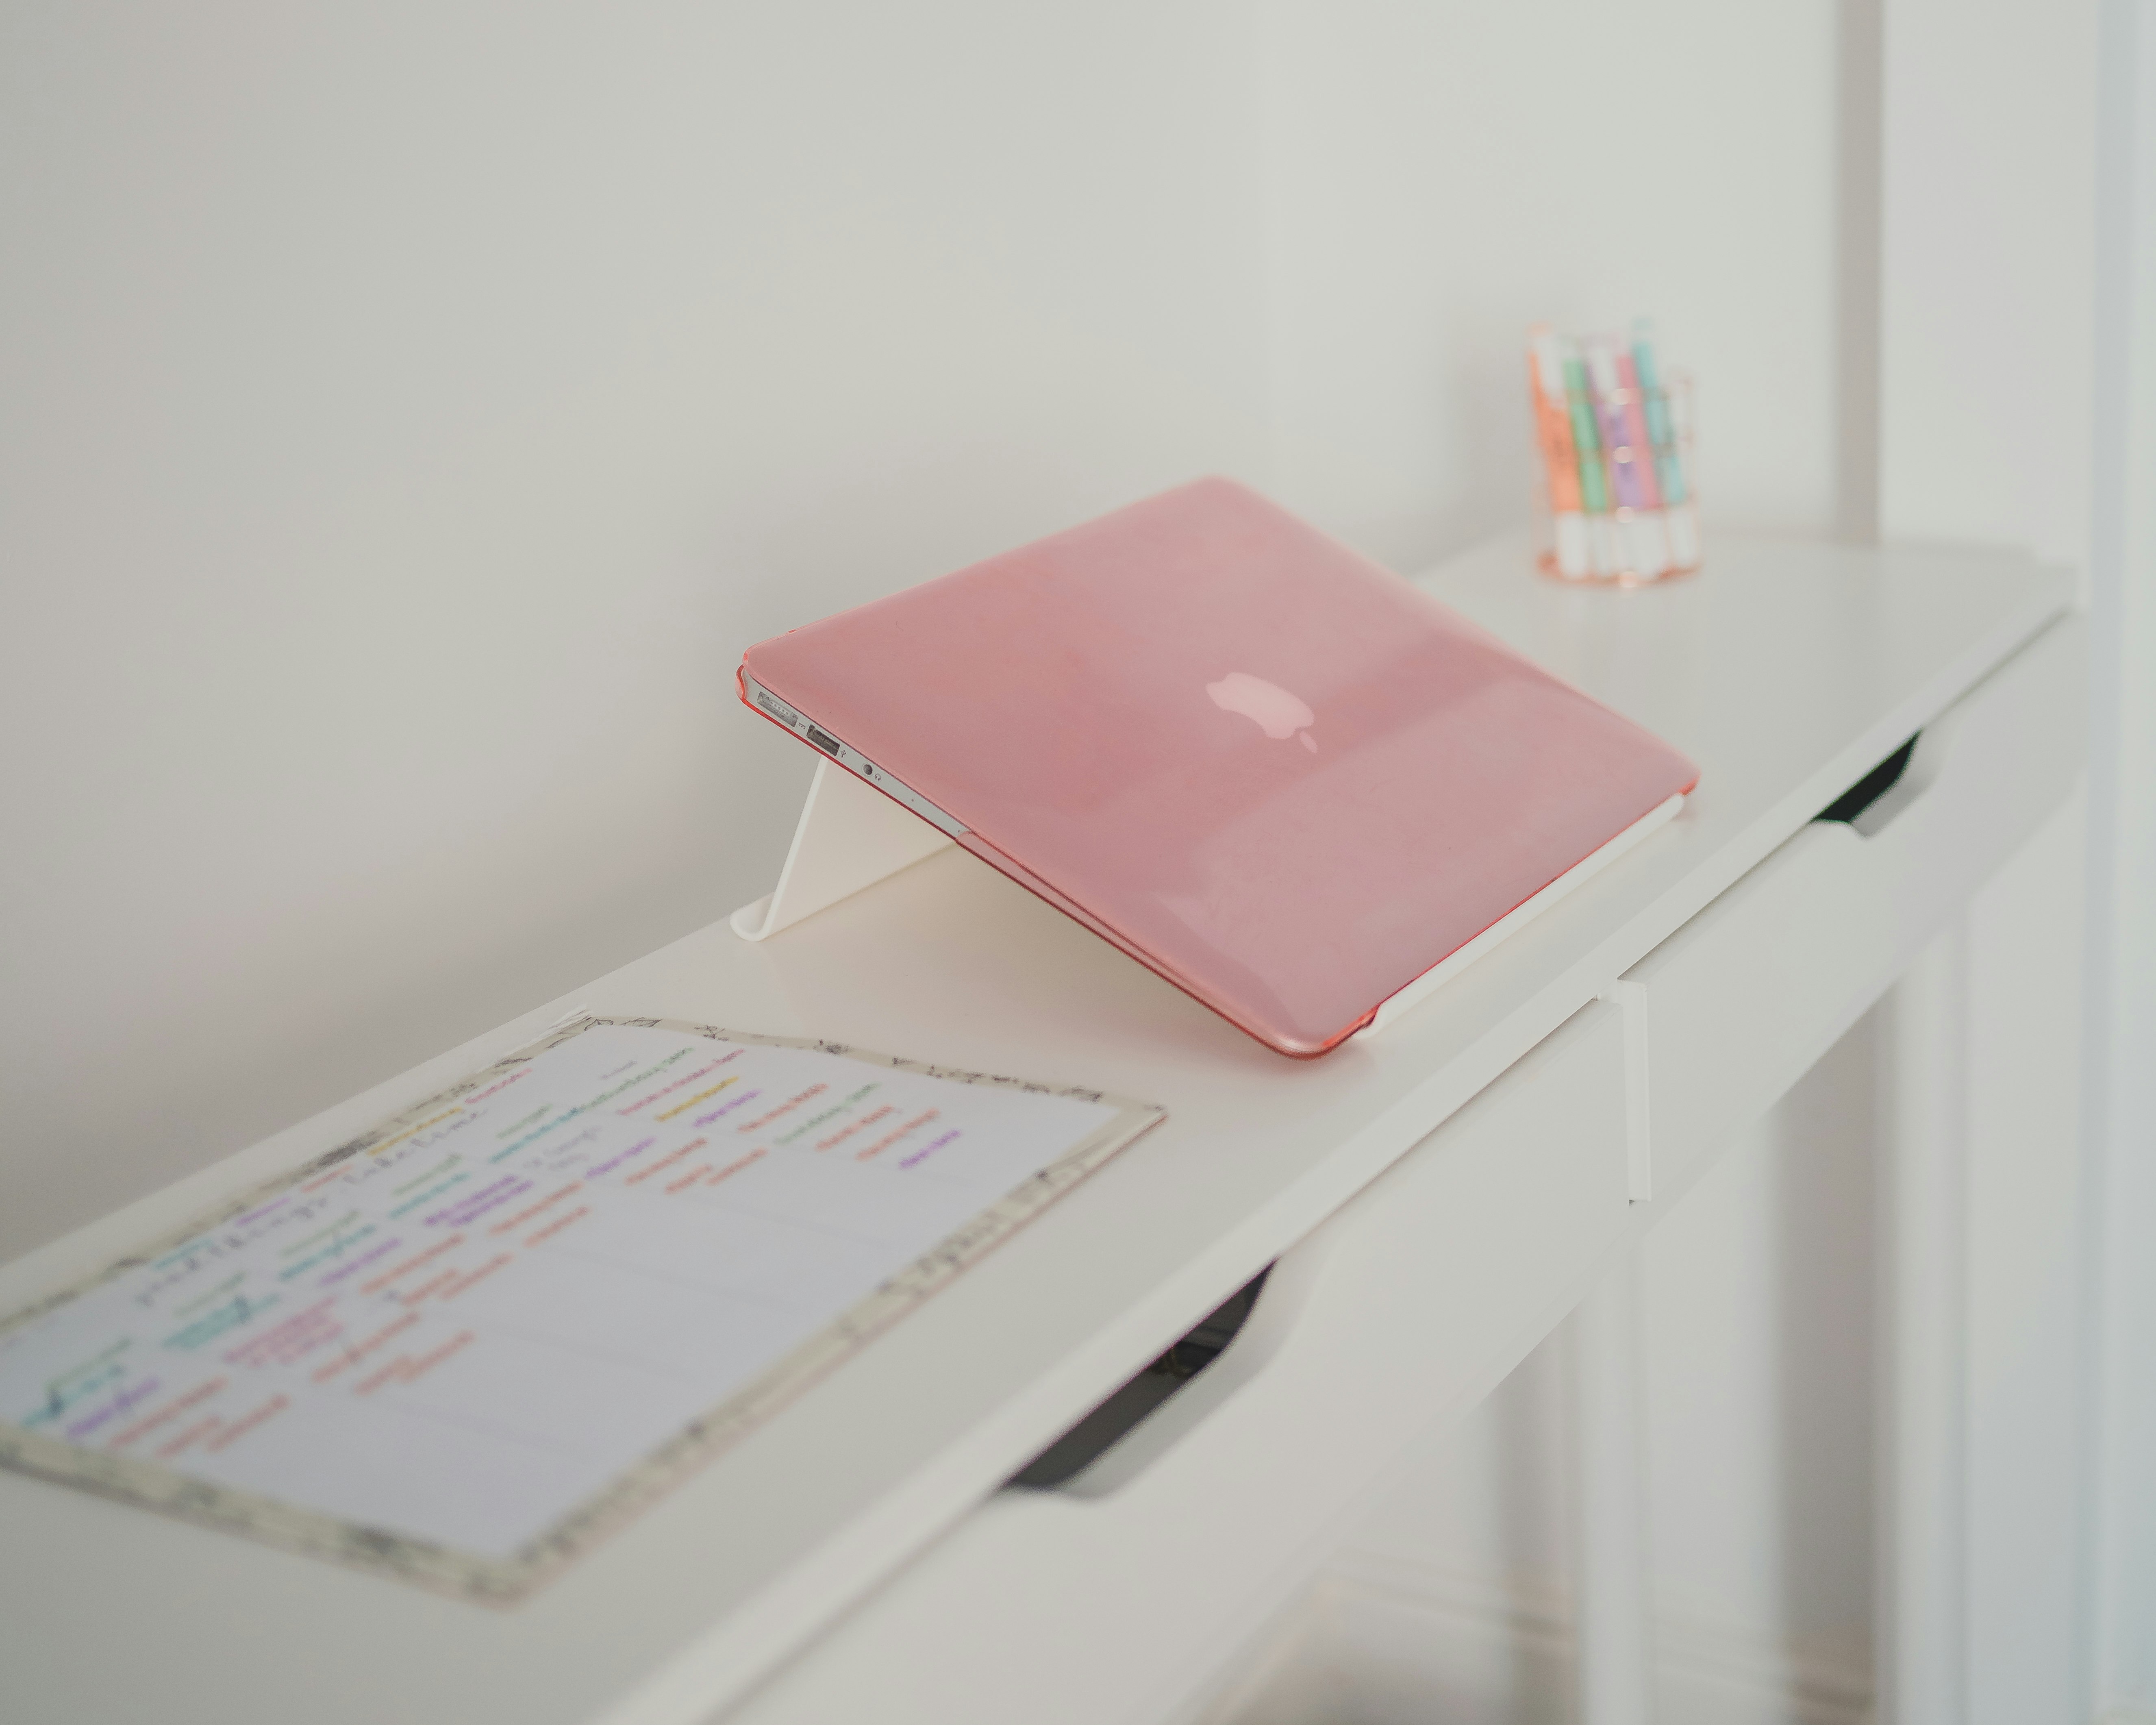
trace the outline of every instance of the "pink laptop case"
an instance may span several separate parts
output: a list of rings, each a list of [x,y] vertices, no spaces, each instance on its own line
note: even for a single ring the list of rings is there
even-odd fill
[[[1691,762],[1650,734],[1535,666],[1429,596],[1234,482],[1209,478],[748,649],[746,675],[964,828],[958,842],[1270,1047],[1297,1057],[1322,1054],[1369,1021],[1381,1004],[1697,778]]]

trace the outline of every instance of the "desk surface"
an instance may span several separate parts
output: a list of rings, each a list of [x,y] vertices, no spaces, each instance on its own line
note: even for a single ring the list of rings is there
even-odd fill
[[[247,1181],[300,1160],[527,1039],[570,1009],[683,1017],[750,1030],[824,1036],[921,1059],[1111,1091],[1165,1104],[1171,1118],[949,1290],[537,1596],[507,1611],[460,1603],[19,1476],[0,1476],[0,1695],[10,1719],[254,1720],[674,1721],[702,1717],[987,1492],[1159,1349],[1328,1214],[2067,605],[2067,577],[2001,554],[1717,542],[1707,575],[1666,589],[1616,594],[1565,589],[1535,578],[1517,543],[1491,545],[1429,577],[1431,588],[1548,665],[1687,750],[1703,772],[1684,815],[1391,1028],[1312,1064],[1275,1056],[961,851],[947,851],[757,947],[715,924],[0,1271],[0,1307],[12,1307]]]

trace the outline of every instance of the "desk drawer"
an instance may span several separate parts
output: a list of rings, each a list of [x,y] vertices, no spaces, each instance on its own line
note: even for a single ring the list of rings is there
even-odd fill
[[[1852,824],[1816,821],[1794,835],[1633,968],[1625,979],[1644,984],[1648,1032],[1649,1112],[1653,1176],[1658,1196],[1681,1183],[1782,1094],[1882,992],[1969,893],[1993,873],[2072,789],[2083,754],[2085,622],[2070,614],[2030,642],[1924,731],[1903,778]]]
[[[1471,1406],[1569,1309],[1626,1224],[1624,1033],[1618,1009],[1599,1003],[1583,1010],[1279,1261],[1248,1323],[1216,1363],[1063,1490],[1000,1493],[730,1718],[765,1725],[847,1718],[1086,1725],[1168,1717],[1314,1566],[1417,1437]]]

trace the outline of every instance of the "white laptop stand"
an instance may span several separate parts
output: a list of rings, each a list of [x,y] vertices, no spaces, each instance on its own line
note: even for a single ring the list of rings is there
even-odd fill
[[[733,912],[728,922],[734,932],[745,940],[758,942],[926,858],[954,842],[949,837],[831,762],[819,761],[778,882],[769,895]]]

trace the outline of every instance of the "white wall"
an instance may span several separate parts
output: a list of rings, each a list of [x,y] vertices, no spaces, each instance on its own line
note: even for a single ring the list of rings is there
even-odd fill
[[[2098,1418],[2087,1469],[2097,1614],[2095,1672],[2097,1703],[2156,1720],[2156,1403],[2150,1340],[2156,1332],[2156,0],[2105,0],[2103,18],[2096,345],[2097,357],[2092,610],[2104,647],[2095,666],[2097,734],[2089,886],[2096,916],[2089,1014],[2097,1034],[2089,1097],[2096,1160],[2089,1236],[2101,1243],[2091,1287],[2102,1343],[2092,1377]]]
[[[790,6],[213,3],[163,9],[50,0],[0,13],[0,561],[7,619],[0,629],[0,1256],[12,1255],[697,926],[768,889],[808,773],[798,751],[734,706],[731,672],[747,644],[1209,470],[1265,480],[1267,444],[1252,23],[1232,4]]]
[[[2019,542],[2077,567],[2097,607],[2097,690],[2118,644],[2118,579],[2093,568],[2098,381],[2117,362],[2097,345],[2100,11],[2097,0],[1887,0],[1885,38],[1881,306],[1881,521],[1892,536]],[[2089,952],[2112,952],[2118,930],[2079,811],[2092,812],[2098,832],[2116,822],[2119,735],[2114,711],[2092,726],[2093,796],[2038,838],[1971,906],[1967,1287],[1964,1690],[1974,1725],[2079,1722],[2117,1697],[2093,1671],[2088,1476],[2089,1266],[2097,1257],[2092,1213],[2102,1200],[2082,1132],[2082,1053],[2107,1045],[2111,1004],[2080,988],[2085,908]],[[2116,1604],[2147,1624],[2147,1600]]]
[[[1382,0],[1277,0],[1265,57],[1276,479],[1282,499],[1396,562],[1425,562],[1520,520],[1527,506],[1530,444],[1519,331],[1537,316],[1570,327],[1620,326],[1642,312],[1659,318],[1666,355],[1697,377],[1702,486],[1709,521],[1823,536],[1837,519],[1834,425],[1840,402],[1835,7],[1822,3],[1770,8],[1671,0],[1616,8],[1576,0],[1507,6]]]
[[[2060,561],[2085,565],[2090,528],[2097,47],[2095,0],[1886,0],[1881,369],[1881,529],[1887,536],[2022,544]]]

